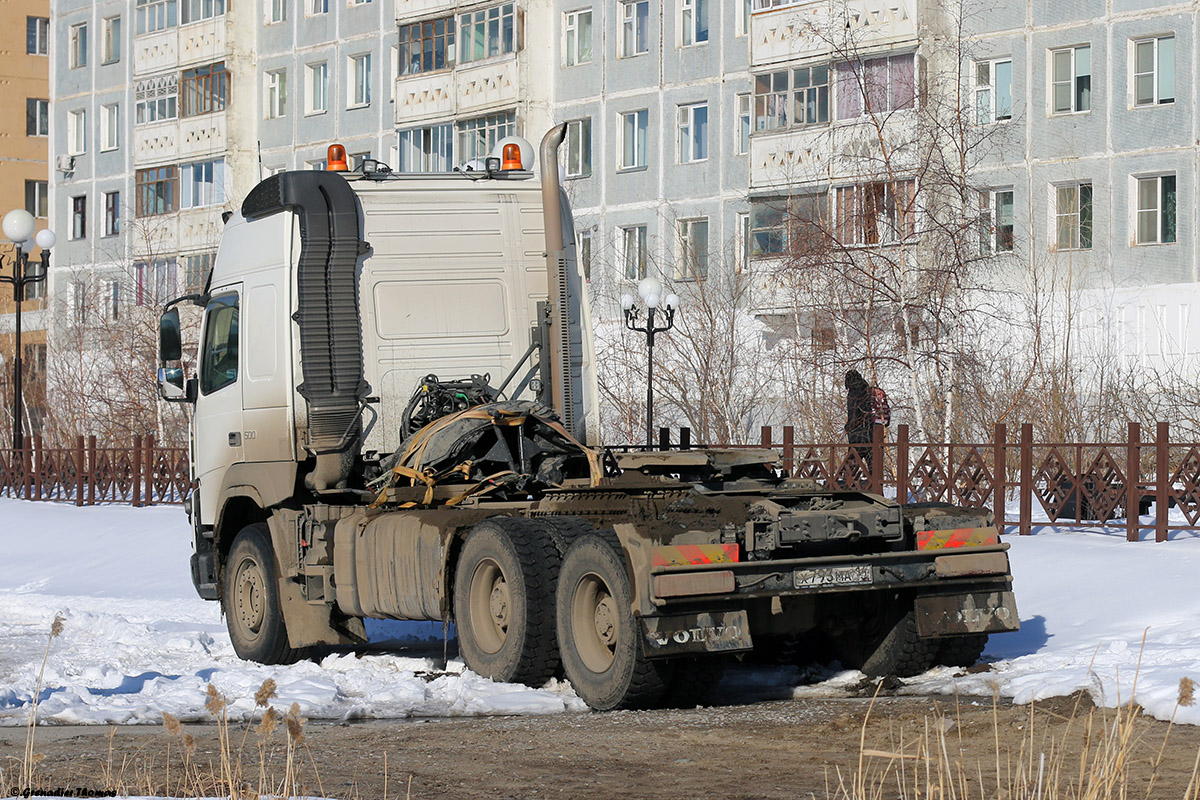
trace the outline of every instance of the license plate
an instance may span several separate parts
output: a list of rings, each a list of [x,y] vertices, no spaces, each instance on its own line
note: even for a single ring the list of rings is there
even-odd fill
[[[872,583],[872,571],[870,566],[866,565],[841,567],[828,567],[809,569],[799,569],[794,572],[794,588],[811,588],[816,587],[867,584]]]

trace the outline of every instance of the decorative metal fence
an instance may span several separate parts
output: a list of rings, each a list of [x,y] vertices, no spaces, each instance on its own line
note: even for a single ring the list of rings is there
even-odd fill
[[[46,447],[40,437],[33,439],[32,446],[19,450],[0,450],[0,496],[19,497],[35,500],[68,501],[80,505],[102,503],[127,503],[137,506],[181,503],[191,489],[187,451],[183,448],[156,446],[153,436],[135,437],[131,447],[99,447],[95,437],[77,437],[74,447]]]
[[[1015,525],[1021,534],[1032,533],[1035,503],[1054,526],[1123,527],[1129,540],[1139,540],[1142,531],[1153,530],[1156,541],[1166,541],[1170,531],[1200,529],[1200,444],[1169,441],[1170,425],[1158,422],[1153,440],[1144,440],[1140,425],[1131,422],[1124,442],[1078,443],[1035,442],[1032,424],[1023,424],[1014,440],[1003,423],[995,427],[991,442],[949,444],[912,442],[908,426],[898,425],[893,439],[880,427],[872,444],[850,446],[844,443],[797,444],[792,426],[783,427],[777,443],[772,427],[762,427],[760,446],[777,450],[788,474],[830,485],[896,495],[910,502],[936,501],[995,509],[998,525]],[[0,496],[72,502],[76,504],[129,503],[136,506],[181,503],[191,489],[186,448],[158,447],[152,436],[135,437],[131,448],[97,447],[96,437],[78,437],[74,447],[46,447],[38,437],[26,450],[0,450]],[[1170,524],[1169,508],[1177,507],[1186,524]],[[1016,506],[1016,518],[1007,513],[1010,498]],[[659,438],[665,447],[670,433],[663,429]],[[1141,521],[1153,509],[1152,523]],[[686,428],[679,437],[686,442]]]
[[[897,497],[913,502],[941,501],[971,507],[993,507],[999,525],[1015,525],[1021,534],[1032,533],[1035,502],[1051,523],[1058,526],[1123,527],[1130,542],[1138,540],[1142,530],[1153,530],[1157,541],[1166,541],[1171,530],[1193,530],[1200,527],[1200,443],[1171,442],[1169,423],[1157,423],[1154,440],[1144,441],[1140,425],[1131,422],[1124,442],[1078,443],[1035,442],[1032,424],[1021,425],[1017,440],[1010,440],[1007,425],[996,425],[991,442],[947,444],[912,442],[907,425],[898,425],[893,439],[887,439],[882,427],[876,426],[876,440],[868,445],[826,444],[797,444],[792,426],[782,428],[782,441],[776,443],[773,428],[763,427],[760,446],[779,450],[785,470],[795,477],[815,479],[818,483],[882,493],[893,488]],[[1169,508],[1178,507],[1186,524],[1170,524]],[[1008,516],[1007,500],[1016,497],[1017,518]],[[1153,523],[1144,523],[1141,518],[1153,509]]]

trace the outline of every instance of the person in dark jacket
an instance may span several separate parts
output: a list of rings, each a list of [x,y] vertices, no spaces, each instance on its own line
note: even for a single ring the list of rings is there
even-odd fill
[[[857,370],[852,369],[845,374],[845,384],[847,391],[847,418],[845,429],[850,445],[857,445],[856,450],[869,474],[872,464],[872,451],[870,444],[872,440],[874,418],[870,386]]]

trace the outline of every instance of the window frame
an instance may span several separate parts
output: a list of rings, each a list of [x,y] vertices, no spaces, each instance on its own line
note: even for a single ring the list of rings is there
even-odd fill
[[[437,72],[453,68],[457,62],[456,16],[450,15],[399,26],[398,73],[400,77]]]
[[[1094,238],[1094,199],[1093,186],[1090,181],[1079,181],[1062,184],[1051,184],[1051,200],[1053,212],[1052,227],[1052,249],[1056,251],[1086,251],[1092,249]]]
[[[833,235],[836,242],[845,247],[880,247],[895,246],[912,240],[918,233],[918,188],[914,178],[899,178],[895,180],[875,181],[838,185],[831,188]],[[896,190],[906,189],[907,202],[902,208]]]
[[[151,124],[179,119],[179,77],[176,72],[168,75],[145,79],[136,82],[134,87],[135,107],[134,126]]]
[[[646,277],[648,273],[649,260],[648,243],[648,227],[645,223],[632,225],[618,226],[618,252],[620,263],[622,280],[636,282]],[[635,252],[630,252],[631,245]]]
[[[88,21],[71,24],[68,29],[68,65],[70,69],[78,69],[88,66],[87,37]]]
[[[992,187],[978,190],[977,197],[977,205],[979,209],[980,256],[993,256],[1015,252],[1015,192],[1013,187]],[[1008,196],[1009,212],[1009,221],[1007,225],[1003,224],[1002,201],[1004,196]]]
[[[403,129],[397,132],[398,149],[396,167],[397,172],[411,174],[451,172],[455,168],[454,153],[454,145],[457,137],[454,124],[450,122]],[[420,166],[420,169],[412,169],[411,166]],[[435,168],[440,164],[442,169]],[[420,164],[412,164],[417,160]]]
[[[193,24],[222,16],[226,13],[226,0],[181,0],[181,6],[179,14],[180,24],[185,25]],[[199,12],[193,17],[191,11],[194,7]]]
[[[264,105],[266,109],[266,119],[279,119],[287,117],[287,68],[264,71]]]
[[[108,191],[103,193],[104,201],[104,223],[103,236],[115,236],[120,234],[120,190]]]
[[[631,58],[649,53],[649,0],[621,0],[621,36],[618,42],[618,49],[617,58]],[[633,50],[629,51],[627,47],[627,41],[632,41]],[[639,9],[644,10],[644,15],[639,16]]]
[[[227,109],[229,97],[230,75],[223,61],[186,69],[181,72],[178,87],[178,118],[186,118],[221,112]]]
[[[591,282],[593,265],[593,234],[591,229],[576,231],[576,258],[578,267],[586,284]]]
[[[198,387],[201,395],[206,396],[237,384],[240,374],[240,298],[237,291],[228,291],[211,298],[205,308],[198,368]],[[213,361],[219,357],[215,354],[220,344],[227,355],[232,345],[235,349],[233,353],[233,365],[232,376],[227,369],[224,378],[218,378]],[[232,309],[232,322],[225,326],[225,339],[219,343],[213,341],[214,325],[214,317],[226,309]]]
[[[100,106],[100,133],[99,152],[105,152],[114,151],[120,148],[120,103],[109,103]]]
[[[1092,74],[1091,44],[1087,43],[1049,49],[1048,101],[1050,116],[1063,116],[1090,113],[1092,87],[1091,82]],[[1069,54],[1069,77],[1065,80],[1057,79],[1056,74],[1058,55]],[[1064,85],[1069,89],[1070,108],[1059,109],[1057,93],[1058,88]],[[1087,51],[1087,75],[1079,74],[1079,58],[1082,51]],[[1085,91],[1087,108],[1080,108],[1082,96]],[[1086,87],[1081,83],[1086,78]]]
[[[308,0],[305,5],[306,11],[306,16],[316,16],[329,13],[329,0]]]
[[[490,153],[500,139],[516,134],[516,118],[515,109],[481,115],[458,121],[455,126],[455,158],[462,163],[477,159],[485,159]]]
[[[136,0],[135,11],[135,27],[137,35],[154,33],[178,26],[178,11],[177,0]]]
[[[1132,239],[1134,246],[1161,245],[1174,244],[1178,242],[1178,178],[1176,173],[1169,172],[1150,175],[1133,175],[1133,235]],[[1142,220],[1145,213],[1153,214],[1155,234],[1155,239],[1142,239]],[[1143,183],[1153,181],[1155,205],[1151,207],[1143,207]],[[1168,178],[1170,187],[1170,211],[1168,216],[1167,210],[1168,200]]]
[[[69,155],[82,155],[86,153],[87,143],[87,109],[72,109],[67,112],[67,151]]]
[[[347,55],[347,109],[358,109],[370,107],[372,101],[372,89],[373,53],[368,52]]]
[[[750,145],[750,137],[753,132],[754,118],[754,96],[752,92],[745,92],[735,94],[735,114],[734,147],[736,155],[745,155],[749,153]]]
[[[710,26],[708,21],[710,0],[678,0],[677,13],[678,45],[679,49],[706,45],[710,39]]]
[[[305,116],[328,113],[328,61],[321,61],[305,64]],[[319,98],[320,104],[316,103]]]
[[[26,136],[39,137],[49,137],[49,100],[40,98],[26,98],[27,123]],[[32,121],[34,132],[30,133],[30,125]]]
[[[592,174],[591,117],[567,121],[566,135],[564,139],[565,149],[565,176],[569,179],[586,178]]]
[[[520,19],[515,2],[508,2],[458,14],[456,36],[459,49],[457,64],[463,65],[500,57],[521,51]]]
[[[179,209],[179,170],[174,164],[135,170],[135,216],[139,218],[174,213]],[[153,208],[147,203],[152,200]]]
[[[798,250],[798,242],[811,241],[824,245],[831,235],[831,203],[832,191],[821,190],[783,196],[755,198],[750,206],[747,251],[750,260],[780,258]]]
[[[703,281],[708,277],[710,253],[710,225],[708,216],[677,219],[678,250],[674,274],[674,279],[678,281]],[[696,234],[698,230],[703,232],[701,246],[697,247]]]
[[[593,58],[592,32],[593,10],[591,6],[563,12],[562,63],[564,67],[569,67],[590,64]],[[586,43],[586,59],[584,55],[584,47]],[[586,27],[586,42],[584,33]],[[586,16],[586,25],[583,23]]]
[[[280,24],[287,21],[287,7],[290,0],[264,0],[264,16],[266,25]]]
[[[644,108],[625,112],[618,112],[618,124],[617,171],[622,172],[648,169],[648,136],[649,130],[648,109]],[[635,120],[632,130],[634,137],[632,143],[628,139],[627,127],[631,117]],[[626,162],[626,153],[631,153],[632,162]]]
[[[217,158],[181,164],[178,169],[179,181],[179,194],[178,209],[185,210],[223,205],[227,196],[226,188],[227,174],[225,158]]]
[[[1176,85],[1177,71],[1175,67],[1175,35],[1173,34],[1131,39],[1131,60],[1129,74],[1133,77],[1130,84],[1131,108],[1152,108],[1157,106],[1174,104],[1176,99]],[[1170,55],[1171,63],[1171,94],[1169,98],[1160,97],[1163,82],[1162,78],[1161,43],[1167,40],[1171,41]],[[1152,46],[1150,72],[1138,72],[1138,47],[1147,44]],[[1139,103],[1139,79],[1147,76],[1151,79],[1150,100]]]
[[[33,179],[25,179],[25,209],[36,218],[40,219],[48,217],[48,181]]]
[[[976,116],[976,124],[981,125],[1011,122],[1014,102],[1012,90],[1013,64],[1011,56],[994,58],[974,61],[974,89]],[[1006,115],[1000,115],[997,67],[1008,64],[1009,73],[1007,90],[1009,102]],[[986,83],[981,81],[980,67],[986,67],[988,73]],[[986,100],[981,99],[986,96]]]
[[[709,129],[707,100],[693,103],[677,105],[677,123],[676,127],[677,137],[677,163],[682,164],[700,163],[707,161],[709,152],[708,133]],[[697,120],[698,113],[702,120]]]
[[[119,63],[121,51],[121,15],[105,17],[102,21],[101,66]]]
[[[69,239],[73,241],[83,240],[87,239],[87,194],[75,195],[71,197],[70,226]]]
[[[831,122],[852,123],[872,114],[885,115],[919,109],[919,88],[922,80],[921,59],[913,51],[863,59],[833,62],[830,67],[830,78],[833,88],[830,116]],[[900,82],[897,68],[900,63],[911,64],[911,84],[907,86]],[[871,81],[871,71],[883,68],[886,79],[886,87]],[[876,104],[879,99],[883,100],[883,104]],[[872,96],[882,94],[882,98]]]
[[[26,46],[27,44],[26,55],[48,55],[48,43],[50,31],[49,18],[31,15],[27,15]]]

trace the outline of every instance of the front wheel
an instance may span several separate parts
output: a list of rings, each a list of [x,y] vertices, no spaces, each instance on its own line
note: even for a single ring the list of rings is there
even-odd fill
[[[292,664],[306,656],[307,650],[290,647],[279,597],[274,554],[270,542],[269,528],[266,523],[255,523],[244,528],[237,534],[226,561],[222,583],[222,605],[233,647],[240,658],[265,664]]]
[[[652,662],[646,658],[636,622],[632,614],[630,581],[615,534],[607,533],[589,533],[578,538],[570,546],[563,559],[556,600],[557,630],[565,674],[577,694],[594,710],[607,710],[654,707],[666,694],[666,665]]]

